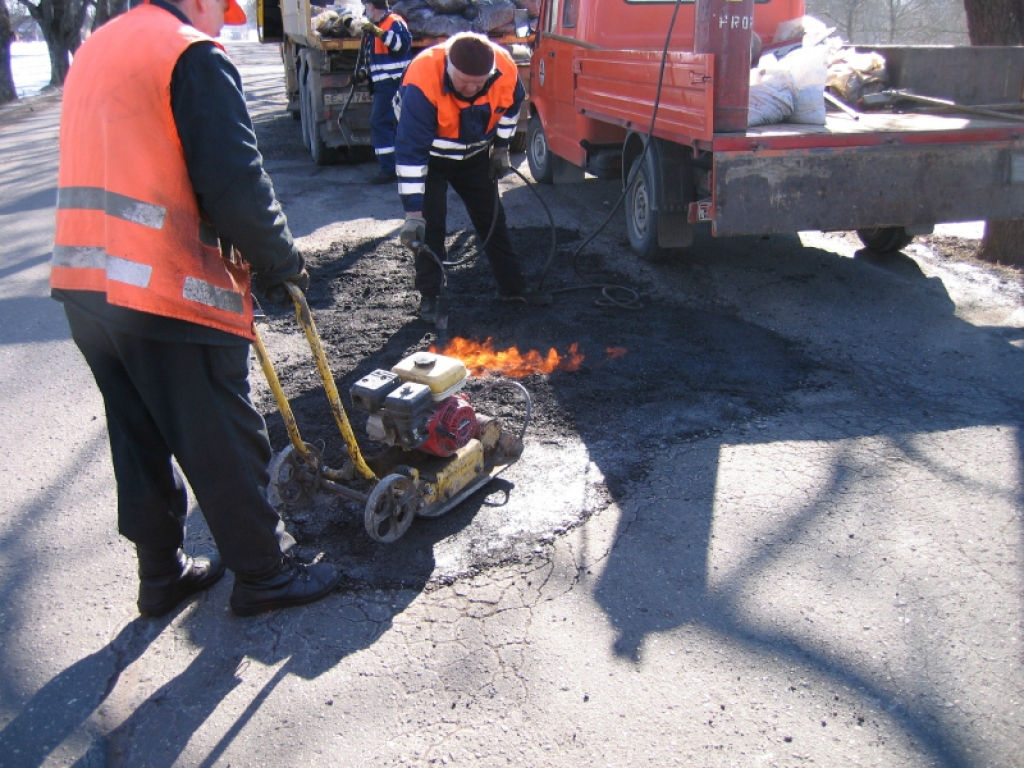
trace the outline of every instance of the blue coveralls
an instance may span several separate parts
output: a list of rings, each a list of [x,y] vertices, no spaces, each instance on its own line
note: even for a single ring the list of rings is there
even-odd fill
[[[410,32],[404,20],[390,10],[378,25],[385,33],[382,38],[367,35],[367,59],[374,98],[371,113],[370,129],[376,155],[382,172],[393,175],[395,171],[394,143],[397,121],[393,105],[393,100],[400,86],[405,71],[412,58],[412,41]]]

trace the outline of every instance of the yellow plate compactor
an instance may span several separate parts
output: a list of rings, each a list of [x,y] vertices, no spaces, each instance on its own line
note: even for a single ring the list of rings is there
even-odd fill
[[[365,460],[343,407],[306,299],[298,287],[286,285],[296,308],[297,319],[310,345],[334,416],[345,443],[347,456],[340,470],[325,466],[321,450],[303,441],[292,411],[254,323],[254,347],[285,424],[291,444],[272,458],[269,497],[272,504],[298,505],[319,491],[331,492],[364,504],[364,523],[367,533],[378,542],[393,543],[407,531],[415,516],[434,517],[443,515],[517,461],[523,451],[523,437],[530,420],[531,398],[519,382],[497,379],[492,383],[518,388],[525,403],[521,429],[516,433],[505,431],[497,418],[476,411],[463,389],[469,378],[466,366],[458,359],[424,351],[407,356],[389,371],[378,369],[359,380],[350,390],[353,406],[367,414],[366,437],[386,447],[373,459]]]

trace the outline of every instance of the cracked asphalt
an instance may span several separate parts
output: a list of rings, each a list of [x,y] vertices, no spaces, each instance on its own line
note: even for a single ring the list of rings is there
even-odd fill
[[[405,549],[346,547],[329,522],[336,502],[322,498],[304,512],[303,546],[326,550],[350,571],[347,588],[314,605],[250,619],[234,618],[227,606],[230,577],[165,620],[137,617],[132,550],[115,534],[113,485],[100,400],[46,286],[52,237],[57,111],[53,98],[0,123],[0,313],[3,514],[0,528],[0,766],[500,766],[1023,766],[1024,740],[1022,627],[1024,290],[1018,273],[965,259],[970,243],[946,229],[887,259],[862,251],[849,233],[713,240],[703,236],[686,259],[663,265],[638,264],[622,245],[621,213],[585,253],[585,265],[638,288],[652,317],[620,316],[623,335],[669,314],[679,327],[655,323],[647,366],[672,338],[684,354],[652,372],[645,386],[671,395],[640,399],[638,365],[597,369],[585,380],[536,379],[539,400],[572,409],[572,420],[544,422],[499,489],[436,521],[416,521]],[[241,67],[266,162],[300,244],[341,281],[357,279],[352,251],[385,252],[401,220],[393,191],[368,185],[369,165],[315,168],[302,152],[297,126],[284,112],[276,48],[232,43],[230,52]],[[539,189],[561,228],[587,234],[604,218],[618,191],[615,181]],[[373,355],[389,355],[430,340],[412,317],[414,298],[399,279]],[[302,347],[281,316],[272,318],[266,342],[301,403],[313,411]],[[532,192],[516,179],[502,190],[513,226],[546,227]],[[531,344],[565,340],[561,326],[522,315],[506,332]],[[339,377],[354,375],[366,352],[338,336],[332,353]],[[200,551],[212,545],[197,509],[190,519],[189,546]],[[620,413],[613,422],[587,418],[608,399]],[[452,322],[484,322],[470,302]],[[256,397],[266,407],[266,391],[256,375]],[[567,293],[563,306],[594,298]],[[466,225],[453,205],[453,232]]]

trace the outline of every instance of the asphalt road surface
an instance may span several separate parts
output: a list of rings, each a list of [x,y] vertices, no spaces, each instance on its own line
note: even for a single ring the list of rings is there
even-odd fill
[[[663,265],[637,264],[623,244],[621,212],[580,258],[583,273],[636,288],[645,308],[637,312],[593,307],[596,290],[560,292],[550,313],[494,307],[485,300],[490,273],[478,263],[453,272],[453,331],[543,351],[584,339],[588,358],[581,370],[526,377],[539,414],[522,459],[493,486],[442,519],[418,521],[397,545],[367,545],[334,496],[287,512],[305,547],[324,551],[347,571],[343,590],[314,605],[249,619],[234,618],[227,606],[231,577],[163,620],[137,617],[132,549],[115,533],[113,483],[100,399],[46,285],[51,247],[59,99],[44,97],[0,114],[0,411],[4,508],[0,532],[0,766],[596,765],[765,766],[1024,766],[1022,583],[1024,295],[1019,274],[964,259],[969,244],[950,236],[919,239],[898,256],[872,256],[846,233],[699,241],[687,258]],[[303,152],[297,125],[285,112],[277,48],[235,43],[263,153],[294,231],[313,262],[312,305],[341,381],[435,340],[414,315],[416,297],[393,240],[402,217],[394,189],[369,185],[373,164],[315,167]],[[580,287],[566,257],[605,217],[618,192],[617,182],[539,188],[560,229],[552,286]],[[332,450],[332,425],[302,341],[285,312],[271,312],[266,341],[310,432]],[[532,272],[543,264],[547,219],[531,190],[516,178],[503,183],[503,198]],[[252,380],[278,449],[285,443],[258,370]],[[207,551],[212,544],[197,508],[190,517],[188,548]],[[453,201],[450,227],[459,249],[466,216]],[[607,360],[603,349],[622,346],[627,354]]]

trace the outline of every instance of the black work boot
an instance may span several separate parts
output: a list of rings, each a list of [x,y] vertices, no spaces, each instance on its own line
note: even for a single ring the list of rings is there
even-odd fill
[[[430,325],[436,323],[438,302],[437,297],[423,296],[421,299],[418,311],[419,318]]]
[[[240,616],[249,616],[264,612],[313,602],[329,594],[340,582],[340,574],[332,563],[302,564],[289,557],[283,557],[281,564],[267,573],[245,576],[236,573],[230,604],[233,612]]]
[[[170,550],[148,550],[137,546],[140,584],[137,604],[140,614],[151,617],[159,617],[169,612],[184,599],[215,584],[224,573],[224,567],[218,554],[195,558],[186,555],[181,548]]]
[[[397,183],[398,178],[395,172],[388,172],[383,170],[379,170],[376,174],[370,178],[370,183],[380,185],[392,183]]]

